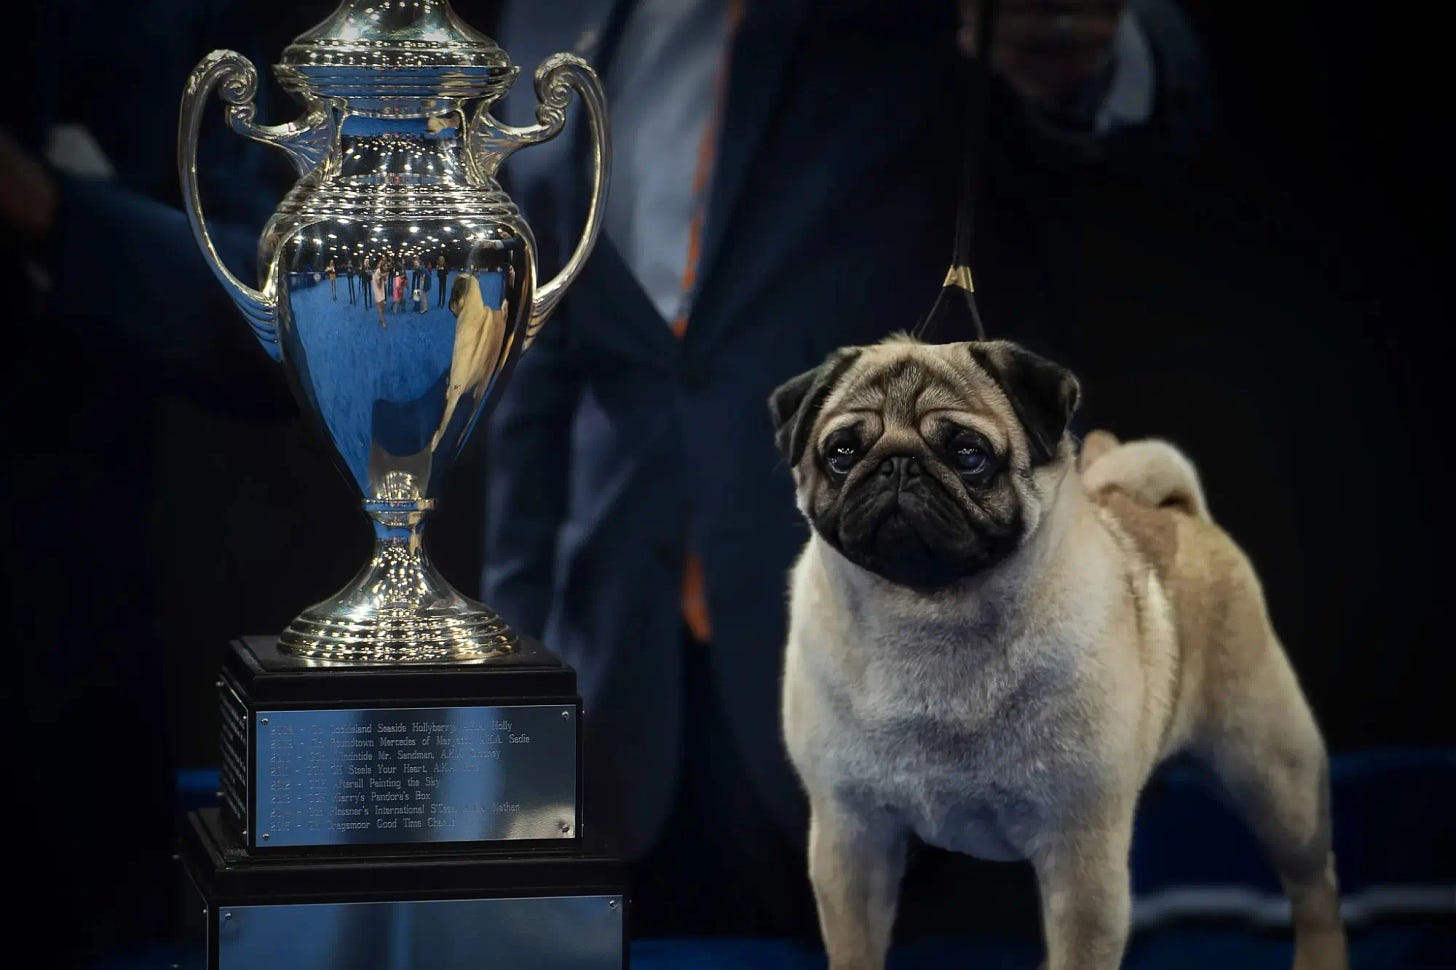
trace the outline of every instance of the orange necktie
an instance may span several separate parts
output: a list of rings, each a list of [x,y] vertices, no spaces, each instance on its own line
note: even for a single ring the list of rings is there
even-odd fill
[[[696,285],[701,253],[702,235],[707,213],[709,192],[718,136],[722,123],[733,40],[741,21],[744,0],[729,0],[726,13],[727,23],[724,51],[714,83],[714,108],[700,139],[692,183],[695,202],[689,228],[688,247],[682,283],[683,309],[670,325],[672,333],[680,339],[686,334],[690,308],[688,301]],[[701,559],[689,549],[684,566],[681,596],[683,617],[691,635],[701,643],[711,639],[711,625]]]

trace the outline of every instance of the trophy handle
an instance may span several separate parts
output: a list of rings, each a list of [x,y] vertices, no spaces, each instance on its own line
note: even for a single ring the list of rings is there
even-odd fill
[[[299,121],[279,126],[260,126],[253,122],[258,78],[254,64],[235,51],[221,50],[208,54],[193,71],[184,90],[179,121],[178,167],[185,208],[193,231],[210,269],[246,318],[256,337],[275,361],[282,360],[277,327],[276,266],[271,266],[263,290],[254,289],[238,280],[219,258],[203,217],[196,167],[196,152],[201,122],[208,96],[215,87],[228,106],[226,117],[232,129],[248,137],[286,150],[300,175],[312,169],[325,159],[331,135],[326,111],[316,104]]]
[[[596,73],[581,57],[559,52],[544,59],[534,74],[534,85],[539,101],[536,126],[521,127],[505,125],[492,118],[484,106],[478,111],[467,135],[467,152],[479,175],[492,177],[503,159],[518,149],[553,138],[564,129],[566,109],[574,89],[588,113],[593,169],[590,199],[583,232],[571,255],[554,278],[537,287],[524,340],[528,347],[565,292],[578,275],[595,244],[601,226],[610,167],[610,133],[604,90]]]

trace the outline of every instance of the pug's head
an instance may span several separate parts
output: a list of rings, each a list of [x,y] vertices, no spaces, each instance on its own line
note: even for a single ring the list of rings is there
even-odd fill
[[[1036,528],[1060,478],[1055,472],[1072,457],[1065,432],[1079,398],[1079,384],[1070,372],[1008,341],[932,345],[898,336],[876,345],[835,351],[822,365],[783,384],[769,398],[779,448],[793,471],[799,505],[815,532],[852,562],[896,584],[922,590],[940,589],[994,565],[1024,543]]]
[[[467,272],[458,275],[452,285],[448,305],[451,312],[458,317],[469,308],[483,304],[478,282],[473,274]]]

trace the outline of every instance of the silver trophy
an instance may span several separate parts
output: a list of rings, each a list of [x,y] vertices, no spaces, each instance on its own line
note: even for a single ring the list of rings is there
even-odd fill
[[[213,271],[271,356],[283,364],[302,408],[321,426],[374,524],[376,543],[371,560],[340,593],[303,611],[279,637],[283,652],[312,660],[391,664],[483,661],[512,651],[517,637],[493,610],[457,592],[432,566],[420,538],[423,522],[436,503],[444,476],[476,423],[584,264],[595,243],[603,212],[611,146],[603,90],[591,67],[569,53],[550,56],[536,70],[537,124],[520,128],[501,124],[488,111],[519,73],[496,43],[463,23],[444,0],[414,0],[410,4],[346,0],[326,21],[295,39],[274,69],[281,84],[306,106],[298,120],[273,127],[255,121],[256,68],[236,51],[213,51],[194,69],[181,102],[179,169],[190,224]],[[285,150],[301,176],[264,228],[258,251],[258,288],[240,282],[218,259],[203,216],[196,174],[197,133],[214,88],[226,103],[226,120],[238,134]],[[594,173],[585,230],[559,274],[539,286],[533,233],[495,178],[508,154],[561,133],[572,90],[587,108]]]

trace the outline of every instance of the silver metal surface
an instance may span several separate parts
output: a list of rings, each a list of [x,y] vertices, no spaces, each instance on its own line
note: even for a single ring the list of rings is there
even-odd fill
[[[508,706],[272,711],[256,720],[255,830],[259,848],[569,838],[577,815],[577,761],[575,724],[561,717],[562,705],[516,705]]]
[[[600,230],[611,143],[602,88],[592,68],[571,54],[552,55],[536,71],[537,125],[503,126],[488,111],[518,73],[494,42],[463,24],[444,1],[418,0],[396,4],[351,0],[287,48],[276,71],[281,83],[305,105],[297,121],[272,127],[255,122],[256,67],[239,53],[215,50],[193,72],[182,98],[178,162],[185,207],[206,260],[269,354],[284,365],[301,406],[333,445],[345,475],[358,489],[376,532],[373,557],[343,591],[301,613],[279,640],[286,652],[325,662],[365,663],[476,662],[508,653],[517,637],[492,610],[459,594],[434,570],[421,541],[422,525],[440,493],[441,481],[483,412],[583,266]],[[219,260],[203,215],[196,168],[197,133],[213,90],[227,103],[226,117],[236,132],[286,151],[301,176],[268,223],[259,242],[257,288],[238,280]],[[572,92],[582,100],[589,121],[593,189],[583,234],[560,273],[539,285],[535,237],[495,178],[500,164],[514,151],[552,138],[562,130]],[[428,263],[428,290],[412,298]],[[396,300],[395,270],[403,268],[402,299]]]
[[[481,970],[606,970],[623,966],[624,926],[619,896],[564,896],[552,897],[238,906],[228,907],[234,918],[223,923],[219,931],[219,970]]]

